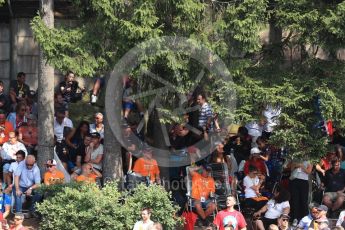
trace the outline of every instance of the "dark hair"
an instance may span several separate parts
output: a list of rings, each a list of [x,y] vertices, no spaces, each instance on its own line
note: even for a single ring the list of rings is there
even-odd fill
[[[65,79],[66,78],[71,74],[73,74],[75,73],[70,70],[68,70],[65,75]]]
[[[24,102],[19,102],[16,106],[15,110],[17,114],[19,111],[20,113],[20,108],[23,107],[25,107],[26,110],[26,103]]]
[[[267,143],[267,139],[261,136],[259,136],[256,141],[257,144],[261,143],[265,143],[266,144]]]
[[[250,165],[248,166],[249,172],[254,172],[259,170],[254,166],[254,165]]]
[[[200,91],[197,95],[197,97],[200,96],[204,99],[206,100],[206,93],[204,91]]]
[[[19,72],[17,75],[17,78],[27,75],[23,72]]]
[[[334,159],[331,161],[331,165],[334,166],[335,164],[340,162],[338,158]]]
[[[146,210],[148,213],[149,214],[153,213],[152,212],[152,209],[147,207],[145,207],[141,209],[142,212]]]
[[[289,191],[288,191],[284,188],[280,186],[279,185],[276,189],[276,193],[277,192],[279,193],[277,197],[275,198],[274,199],[276,203],[281,203],[287,201],[291,200],[290,199],[290,195]]]
[[[3,80],[2,82],[0,79],[0,86],[4,86]]]
[[[17,151],[15,155],[20,155],[24,158],[25,158],[25,154],[26,155],[24,151],[22,150],[18,150],[20,151]]]
[[[90,132],[89,126],[89,122],[85,121],[81,121],[76,129],[76,131],[73,137],[80,137],[81,133],[80,132],[82,126],[86,125],[88,128],[87,133],[85,134],[89,134]]]
[[[243,126],[239,127],[238,132],[238,133],[240,136],[244,136],[248,135],[248,129],[246,127]]]

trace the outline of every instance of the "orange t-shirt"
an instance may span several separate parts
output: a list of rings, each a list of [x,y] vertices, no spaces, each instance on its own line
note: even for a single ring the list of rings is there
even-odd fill
[[[150,176],[150,180],[153,181],[155,181],[157,175],[161,174],[160,173],[158,166],[157,161],[153,159],[149,160],[147,160],[143,158],[140,158],[135,162],[133,170],[136,173],[138,173],[143,176]]]
[[[38,134],[37,129],[36,127],[22,126],[17,130],[22,134],[22,140],[26,143],[30,143],[32,145],[37,145],[38,139]]]
[[[97,183],[96,182],[97,175],[93,173],[91,173],[88,177],[83,175],[78,175],[80,176],[76,177],[76,181],[79,182],[93,183]]]
[[[48,171],[44,173],[44,183],[45,185],[60,184],[64,183],[64,176],[63,172],[57,170],[53,173]]]
[[[200,174],[196,172],[195,171],[192,177],[192,198],[199,200],[203,197],[206,199],[208,199],[211,192],[215,193],[215,183],[213,178],[209,176],[208,177],[204,177]]]
[[[9,121],[5,121],[5,123],[1,125],[0,126],[1,127],[3,128],[0,128],[0,144],[3,144],[9,140],[9,132],[13,132],[14,130],[13,126],[12,125]]]

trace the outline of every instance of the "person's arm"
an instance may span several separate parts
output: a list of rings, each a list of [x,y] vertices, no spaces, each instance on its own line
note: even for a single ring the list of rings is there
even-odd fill
[[[316,164],[315,167],[315,169],[319,172],[324,176],[325,176],[325,174],[326,170],[322,169],[321,165],[320,164]]]
[[[19,184],[19,176],[15,176],[14,180],[15,182],[15,186],[16,194],[17,196],[21,196],[22,192],[20,189]]]
[[[189,171],[192,178],[194,174],[195,175],[197,172],[195,172],[201,168],[199,167],[189,167]]]
[[[303,163],[301,166],[302,171],[306,173],[307,174],[311,174],[313,167],[313,165],[309,163],[308,162],[308,166],[306,168]]]
[[[92,171],[97,177],[101,178],[102,176],[102,175],[96,168],[95,170],[92,166]]]
[[[268,210],[268,206],[266,205],[261,208],[261,209],[254,213],[254,216],[260,216]]]
[[[65,138],[66,144],[71,148],[72,148],[76,149],[77,147],[76,145],[71,142],[71,140],[73,137],[76,131],[75,127],[74,129],[73,127],[72,129]]]
[[[90,163],[91,157],[91,153],[93,149],[92,146],[88,146],[86,149],[86,151],[84,161],[86,163]]]
[[[100,164],[101,163],[103,158],[103,154],[98,154],[96,158],[97,159],[91,160],[90,159],[90,163],[96,164]]]
[[[76,160],[76,164],[77,168],[81,168],[81,158],[82,160],[81,155],[77,155]]]

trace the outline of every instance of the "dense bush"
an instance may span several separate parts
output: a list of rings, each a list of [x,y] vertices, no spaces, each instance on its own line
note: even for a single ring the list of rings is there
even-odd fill
[[[86,229],[132,229],[134,224],[140,217],[140,210],[144,207],[150,207],[153,209],[152,220],[161,222],[166,229],[173,229],[180,220],[174,217],[174,213],[177,211],[177,207],[173,206],[171,201],[169,200],[170,196],[164,189],[159,186],[149,186],[151,187],[140,186],[131,194],[119,192],[115,183],[110,183],[101,189],[94,185],[79,185],[73,184],[70,186],[62,186],[62,189],[55,187],[50,191],[60,191],[56,193],[50,192],[50,196],[41,203],[37,208],[42,215],[41,229],[52,229],[56,230],[75,229],[81,230]]]

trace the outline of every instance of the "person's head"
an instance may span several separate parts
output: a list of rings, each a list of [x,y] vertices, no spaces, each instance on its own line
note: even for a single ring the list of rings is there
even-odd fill
[[[97,112],[94,117],[95,121],[96,124],[100,124],[103,123],[103,114],[99,112]]]
[[[82,134],[80,133],[87,134],[89,133],[89,122],[85,121],[81,121],[78,126],[76,130],[76,133]]]
[[[47,171],[48,171],[52,172],[56,170],[56,166],[57,164],[56,160],[52,159],[51,159],[47,161],[46,164]]]
[[[206,101],[206,97],[205,93],[201,92],[202,93],[198,94],[196,100],[198,105],[199,104],[201,107]]]
[[[312,203],[309,205],[310,215],[311,215],[313,219],[317,219],[319,216],[319,212],[317,208],[320,206],[316,203]]]
[[[317,209],[319,212],[319,217],[326,217],[328,211],[328,207],[324,205],[320,205]]]
[[[215,143],[216,147],[216,151],[219,153],[224,153],[224,144],[221,142],[217,142]]]
[[[6,120],[6,114],[4,110],[0,110],[0,124],[4,124]]]
[[[152,159],[153,155],[153,149],[147,146],[147,147],[144,148],[142,152],[143,153],[143,157],[147,159]]]
[[[288,191],[284,188],[280,186],[277,186],[277,187],[274,192],[274,199],[276,203],[283,203],[281,202],[289,201],[290,199],[290,195],[289,191]]]
[[[253,165],[249,165],[248,170],[249,168],[249,172],[248,176],[252,178],[256,177],[258,173],[258,169],[254,166]]]
[[[202,165],[201,170],[200,168],[200,173],[203,177],[207,178],[205,177],[208,177],[212,170],[212,168],[210,166],[206,165]]]
[[[242,138],[248,135],[248,129],[246,127],[242,126],[238,128],[238,132],[237,135]]]
[[[12,131],[10,132],[9,133],[9,140],[10,144],[16,144],[17,143],[17,139],[18,135],[17,131]]]
[[[65,76],[65,81],[68,83],[72,83],[74,81],[74,77],[75,77],[73,72],[71,71],[67,71],[66,75]]]
[[[14,224],[15,226],[19,226],[22,225],[22,224],[24,220],[24,214],[22,213],[16,213],[13,220],[14,220]]]
[[[82,166],[82,173],[86,175],[88,175],[92,172],[92,168],[93,168],[92,164],[88,163],[84,163]]]
[[[24,151],[22,150],[18,150],[20,151],[17,151],[15,155],[16,155],[16,160],[18,163],[24,160],[25,159],[25,155],[26,155]]]
[[[290,217],[288,214],[282,214],[278,219],[278,225],[279,227],[284,229],[287,228],[289,223]]]
[[[63,95],[60,93],[55,93],[54,95],[54,99],[55,103],[63,104],[64,100]]]
[[[142,209],[141,212],[141,216],[144,222],[145,222],[149,220],[150,220],[152,210],[149,208],[146,207]]]
[[[33,155],[28,155],[26,158],[25,162],[26,166],[27,169],[30,170],[32,169],[36,161],[35,156]]]
[[[232,195],[228,195],[226,201],[226,207],[231,208],[229,207],[234,207],[232,206],[236,205],[237,201],[236,203],[236,197]]]
[[[89,146],[92,140],[92,138],[90,134],[87,134],[84,138],[84,144],[85,146]]]
[[[256,159],[260,157],[260,153],[261,153],[260,149],[257,147],[253,147],[250,151],[250,155],[251,153],[250,157],[254,159]]]
[[[90,134],[91,138],[91,143],[92,141],[93,145],[97,147],[101,142],[101,137],[99,133],[97,132],[92,133]]]
[[[55,115],[56,119],[59,123],[62,123],[65,118],[66,114],[65,116],[65,111],[64,109],[60,109],[58,110],[57,110]]]
[[[23,102],[21,102],[17,104],[16,107],[16,114],[20,116],[24,116],[26,112],[26,104]]]
[[[260,136],[260,137],[257,138],[256,142],[258,146],[258,148],[262,150],[265,149],[267,142],[268,141],[264,138]]]
[[[17,82],[20,84],[24,84],[25,82],[26,74],[23,72],[19,72],[17,75]]]
[[[334,172],[338,172],[340,169],[340,161],[337,159],[335,159],[331,161],[332,168]]]

